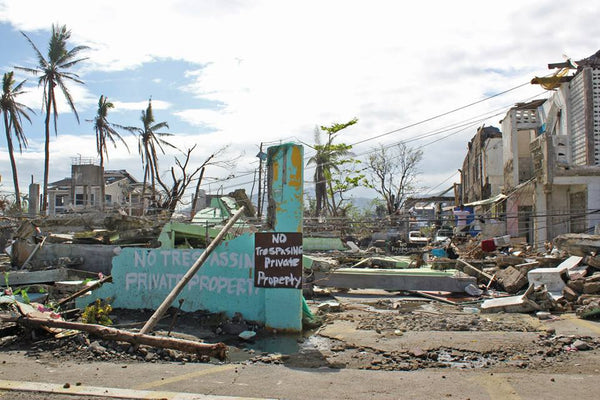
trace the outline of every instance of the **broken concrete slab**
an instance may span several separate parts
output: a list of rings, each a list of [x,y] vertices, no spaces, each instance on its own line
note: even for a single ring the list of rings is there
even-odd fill
[[[503,297],[485,300],[481,305],[481,312],[491,312],[526,313],[539,310],[538,304],[530,300],[524,295],[519,295],[517,296],[513,296]]]
[[[315,255],[303,255],[303,259],[302,263],[305,270],[321,271],[328,271],[333,270],[339,267],[339,262],[332,258],[313,256]]]
[[[353,289],[364,289],[368,288],[390,290],[417,290],[461,292],[470,284],[476,284],[476,278],[462,274],[457,271],[437,271],[430,268],[408,269],[382,269],[360,268],[341,268],[328,273],[315,271],[315,281],[317,286]]]
[[[557,248],[570,254],[579,256],[592,255],[596,255],[600,250],[600,235],[576,234],[570,233],[557,236],[553,242]]]
[[[340,238],[336,237],[303,237],[303,249],[305,252],[318,251],[333,251],[335,250],[340,251],[347,250]]]
[[[346,244],[349,248],[351,252],[355,253],[359,253],[363,251],[352,241],[347,241]]]
[[[579,256],[572,256],[568,258],[555,268],[537,268],[529,271],[527,275],[529,283],[536,286],[545,285],[546,289],[556,298],[562,297],[562,291],[566,284],[565,280],[563,279],[563,275],[571,269],[575,268],[582,261],[583,257]]]
[[[409,331],[399,335],[393,333],[381,334],[373,330],[356,330],[356,324],[350,321],[337,320],[325,326],[317,333],[322,336],[343,341],[356,347],[366,347],[388,352],[407,351],[418,349],[422,351],[429,351],[441,348],[449,348],[458,350],[485,353],[501,350],[507,347],[516,348],[525,348],[535,341],[539,335],[535,332],[465,331]]]
[[[537,286],[531,284],[523,295],[495,298],[484,301],[481,306],[482,312],[491,312],[526,313],[533,311],[546,310],[551,310],[555,308],[557,304],[552,294],[546,290],[545,286]]]
[[[379,256],[375,257],[370,257],[368,264],[375,267],[397,269],[406,268],[410,267],[412,260],[410,257],[404,256]]]
[[[70,244],[46,243],[35,255],[30,261],[33,269],[41,269],[51,265],[55,266],[57,260],[65,259],[76,260],[83,260],[81,268],[92,272],[101,272],[107,275],[110,274],[112,263],[112,258],[120,253],[121,247],[113,245]],[[13,257],[13,264],[18,265],[23,265],[35,247],[35,245],[21,241],[14,244],[15,253]]]

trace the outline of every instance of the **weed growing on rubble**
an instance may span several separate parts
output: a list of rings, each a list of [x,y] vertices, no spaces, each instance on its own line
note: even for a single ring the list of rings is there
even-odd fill
[[[13,292],[14,295],[20,295],[22,298],[24,303],[26,304],[30,304],[30,300],[28,294],[28,288],[23,288],[25,289],[19,289]]]
[[[106,326],[112,325],[112,321],[109,317],[109,315],[112,311],[112,307],[110,304],[110,298],[108,298],[104,301],[98,299],[92,304],[87,306],[84,311],[82,315],[82,322],[90,324],[98,324]]]

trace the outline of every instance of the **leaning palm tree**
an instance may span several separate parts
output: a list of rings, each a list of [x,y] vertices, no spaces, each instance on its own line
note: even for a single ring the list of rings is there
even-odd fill
[[[64,26],[52,25],[52,36],[49,41],[47,57],[43,55],[27,35],[21,32],[33,48],[37,56],[38,64],[35,68],[16,67],[39,77],[38,86],[43,86],[43,102],[42,109],[46,111],[45,124],[45,155],[42,212],[47,211],[48,200],[49,147],[50,141],[50,119],[52,114],[55,134],[57,134],[57,120],[58,114],[55,88],[58,87],[64,96],[70,108],[79,123],[79,117],[71,95],[66,85],[67,81],[83,84],[78,75],[68,70],[87,58],[77,58],[80,52],[88,48],[87,46],[77,46],[67,51],[67,42],[72,33]]]
[[[116,139],[121,141],[129,152],[129,148],[123,137],[118,133],[117,129],[132,131],[136,129],[132,127],[127,127],[112,123],[108,121],[108,113],[109,109],[114,108],[114,104],[107,99],[104,95],[101,95],[98,104],[97,114],[93,120],[86,120],[93,123],[96,136],[96,144],[97,152],[100,158],[100,166],[103,172],[104,170],[104,158],[108,159],[108,148],[107,143],[111,142],[116,149]],[[105,188],[103,184],[101,187],[101,196],[100,203],[102,208],[104,208],[105,194]]]
[[[152,193],[151,194],[152,201],[155,201],[156,185],[156,178],[159,178],[158,167],[158,159],[157,148],[164,154],[164,150],[163,146],[175,147],[161,137],[172,136],[172,134],[158,131],[168,127],[167,122],[163,122],[155,123],[155,121],[152,109],[151,98],[150,100],[147,109],[142,111],[141,121],[143,125],[142,128],[135,128],[139,135],[138,140],[138,150],[141,157],[144,174],[142,193],[141,199],[143,201],[148,180],[151,180]]]
[[[13,178],[17,210],[21,210],[20,192],[18,178],[17,168],[14,156],[14,146],[13,146],[11,130],[17,140],[21,153],[23,147],[27,147],[27,139],[23,131],[22,122],[22,117],[32,123],[27,111],[34,113],[30,108],[16,101],[16,97],[25,92],[22,90],[25,80],[15,86],[14,73],[13,71],[3,74],[2,87],[2,94],[0,98],[0,112],[3,116],[6,137]]]

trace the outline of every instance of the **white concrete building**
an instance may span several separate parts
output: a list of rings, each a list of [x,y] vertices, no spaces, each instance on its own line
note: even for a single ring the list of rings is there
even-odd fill
[[[140,214],[142,208],[140,200],[142,185],[130,174],[125,170],[109,170],[103,171],[102,168],[92,163],[83,163],[79,159],[76,164],[72,164],[72,176],[50,184],[48,192],[49,196],[49,204],[48,211],[50,215],[93,209],[98,210],[103,209],[121,208],[131,215]],[[104,184],[104,200],[102,203],[102,186]]]
[[[554,91],[549,99],[533,101],[525,104],[518,104],[509,110],[502,122],[503,139],[504,193],[508,195],[504,205],[508,233],[514,236],[526,237],[529,242],[537,247],[563,233],[593,232],[595,226],[600,223],[600,131],[600,51],[593,56],[578,62],[576,72],[570,75],[560,75],[550,78],[537,78],[532,81]],[[549,67],[570,67],[567,63],[549,65]]]

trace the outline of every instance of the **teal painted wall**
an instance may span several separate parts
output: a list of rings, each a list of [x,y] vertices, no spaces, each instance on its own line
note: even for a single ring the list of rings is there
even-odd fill
[[[269,193],[269,207],[274,207],[275,212],[274,231],[283,232],[302,232],[303,218],[303,146],[287,144],[268,148],[268,165],[272,180]],[[302,331],[302,290],[288,289],[267,289],[265,296],[265,324],[272,327],[279,326],[283,329],[293,331]]]
[[[302,327],[302,289],[270,289],[254,287],[254,234],[244,234],[234,239],[222,242],[215,250],[178,297],[185,300],[182,307],[184,311],[205,310],[213,312],[224,312],[230,316],[238,312],[246,319],[264,322],[270,328],[289,331],[300,331]],[[180,249],[160,248],[156,249],[126,248],[113,259],[112,274],[114,284],[105,284],[90,296],[77,299],[77,307],[83,307],[98,298],[113,298],[113,307],[131,309],[156,309],[204,250],[200,249]],[[286,144],[269,148],[269,164],[273,178],[269,193],[275,208],[275,218],[274,231],[285,232],[302,232],[303,151],[300,145]],[[179,306],[177,300],[172,305]]]
[[[246,319],[264,321],[264,290],[254,287],[253,280],[254,260],[253,256],[254,240],[253,235],[246,234],[229,241],[225,241],[214,251],[178,297],[185,300],[181,308],[187,312],[201,309],[216,312],[224,311],[231,316],[236,312],[241,312]],[[104,298],[109,297],[113,299],[113,307],[131,309],[156,309],[204,250],[200,249],[155,249],[127,248],[122,250],[121,254],[113,259],[112,277],[114,283],[106,285],[94,292],[95,297]],[[83,297],[84,302],[90,302]],[[177,300],[173,305],[178,306]]]

